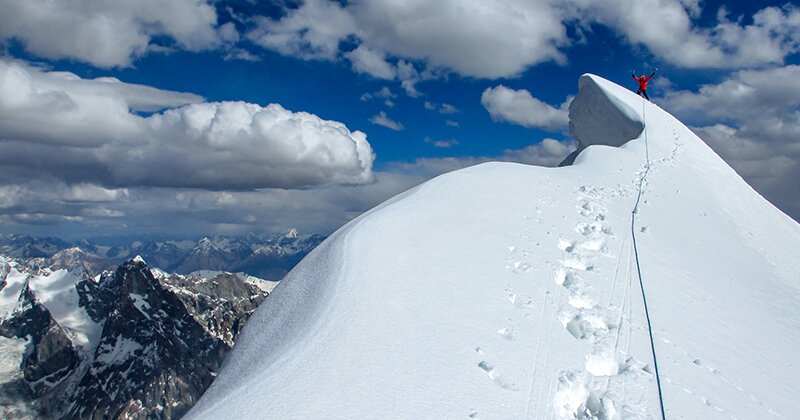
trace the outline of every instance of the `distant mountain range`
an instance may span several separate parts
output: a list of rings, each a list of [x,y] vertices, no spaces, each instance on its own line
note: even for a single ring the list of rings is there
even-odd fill
[[[47,237],[41,238],[24,235],[0,234],[0,255],[25,260],[24,264],[32,269],[47,267],[56,270],[82,268],[87,272],[96,274],[113,269],[120,264],[140,255],[149,265],[171,273],[189,274],[199,270],[207,270],[245,273],[262,279],[279,280],[307,254],[326,238],[320,234],[301,234],[293,228],[285,233],[270,235],[249,234],[242,237],[216,236],[204,237],[198,240],[135,241],[123,246],[102,245],[89,240],[83,240],[71,243],[58,238]]]

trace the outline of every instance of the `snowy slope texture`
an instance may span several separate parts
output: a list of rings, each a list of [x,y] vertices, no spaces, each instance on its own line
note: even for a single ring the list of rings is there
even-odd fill
[[[507,163],[489,163],[442,175],[379,206],[337,231],[296,267],[251,318],[213,385],[189,413],[187,418],[428,418],[637,419],[662,418],[658,381],[666,419],[736,418],[741,419],[796,418],[800,367],[800,226],[756,193],[700,139],[671,115],[627,90],[597,76],[584,75],[570,111],[571,125],[582,149],[571,167],[546,168]],[[645,295],[654,338],[651,344],[642,290]]]
[[[268,294],[251,279],[245,280],[227,273],[214,273],[210,277],[156,274],[138,257],[122,265],[116,271],[90,278],[84,271],[50,270],[33,271],[6,257],[0,257],[0,405],[0,418],[177,418],[186,412],[212,382],[221,363],[248,318]]]

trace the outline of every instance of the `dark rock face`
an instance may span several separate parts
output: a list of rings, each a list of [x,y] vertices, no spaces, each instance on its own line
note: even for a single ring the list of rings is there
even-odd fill
[[[99,341],[83,347],[76,346],[27,285],[20,294],[20,303],[13,316],[0,322],[0,334],[6,337],[31,338],[22,365],[24,380],[37,399],[38,408],[43,416],[61,418],[178,418],[186,413],[213,381],[225,356],[250,315],[266,297],[268,293],[234,275],[222,274],[210,279],[182,276],[156,277],[140,258],[121,264],[114,273],[107,272],[97,280],[86,277],[75,284],[79,304],[93,321],[103,325]]]

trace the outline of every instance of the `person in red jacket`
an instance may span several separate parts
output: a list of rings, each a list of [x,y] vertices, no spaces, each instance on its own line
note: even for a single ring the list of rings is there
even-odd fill
[[[636,93],[643,97],[649,101],[650,101],[646,91],[647,87],[647,83],[654,77],[655,71],[649,76],[641,75],[636,77],[635,72],[632,72],[632,77],[639,83],[639,88]]]

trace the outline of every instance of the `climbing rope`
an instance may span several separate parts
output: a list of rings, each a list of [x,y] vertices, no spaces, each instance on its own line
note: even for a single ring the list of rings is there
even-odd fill
[[[650,165],[646,117],[646,106],[644,98],[642,98],[642,112],[644,127],[644,139],[646,155],[646,161],[645,170],[639,181],[638,194],[634,209],[632,210],[631,225],[632,242],[638,277],[640,285],[647,323],[651,349],[653,355],[653,359],[659,399],[662,420],[666,420],[662,391],[654,341],[653,337],[652,328],[641,271],[635,232],[635,220],[643,190],[643,183],[649,172]]]

